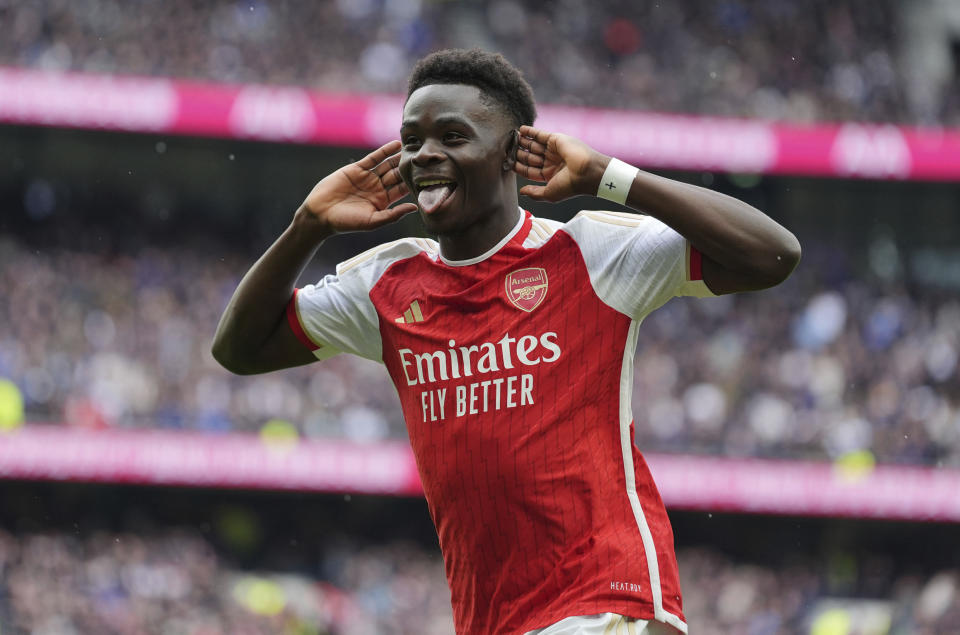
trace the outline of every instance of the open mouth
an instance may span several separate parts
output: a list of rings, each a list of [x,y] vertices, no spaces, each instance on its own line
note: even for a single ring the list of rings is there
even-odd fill
[[[417,201],[422,212],[426,214],[431,214],[441,207],[445,201],[451,197],[457,187],[457,182],[452,180],[440,179],[426,179],[416,184],[418,189]]]

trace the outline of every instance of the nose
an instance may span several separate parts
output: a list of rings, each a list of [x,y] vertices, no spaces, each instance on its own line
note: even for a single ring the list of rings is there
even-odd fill
[[[438,142],[431,139],[425,139],[412,157],[412,161],[415,165],[420,166],[428,165],[443,160],[445,156],[441,150]]]

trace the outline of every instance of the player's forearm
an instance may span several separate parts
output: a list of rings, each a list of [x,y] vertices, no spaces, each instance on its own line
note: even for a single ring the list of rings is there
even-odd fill
[[[283,327],[286,307],[293,293],[295,283],[323,240],[330,234],[300,208],[290,225],[250,269],[242,279],[222,315],[215,334],[212,352],[215,359],[228,369],[236,373],[259,372],[248,370],[258,368],[260,355],[266,341],[279,328]]]
[[[707,189],[640,171],[635,178],[627,199],[627,205],[656,217],[684,236],[703,254],[727,270],[747,279],[753,288],[762,288],[776,285],[786,279],[798,263],[800,256],[800,244],[792,233],[755,208],[735,198]]]

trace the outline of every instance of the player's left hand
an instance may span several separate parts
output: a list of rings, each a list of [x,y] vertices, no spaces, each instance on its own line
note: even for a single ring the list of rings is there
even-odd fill
[[[521,126],[519,130],[520,138],[514,170],[519,175],[531,180],[545,183],[545,185],[525,185],[519,190],[521,194],[537,200],[556,202],[578,195],[595,195],[609,158],[577,139],[563,134],[546,132],[530,126]]]

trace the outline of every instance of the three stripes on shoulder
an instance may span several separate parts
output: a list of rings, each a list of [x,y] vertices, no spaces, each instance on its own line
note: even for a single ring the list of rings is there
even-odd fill
[[[411,303],[410,307],[404,312],[403,316],[395,319],[395,323],[405,323],[422,322],[424,319],[420,307],[419,302],[416,300]]]

